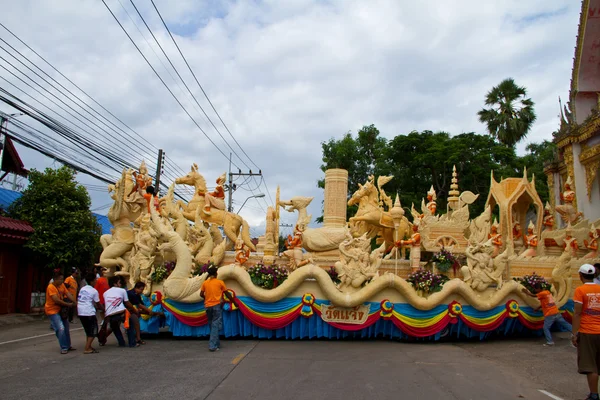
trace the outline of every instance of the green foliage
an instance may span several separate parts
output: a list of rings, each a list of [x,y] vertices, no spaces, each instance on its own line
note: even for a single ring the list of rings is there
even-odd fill
[[[35,231],[25,246],[30,248],[45,266],[53,269],[59,267],[65,268],[70,267],[85,268],[92,265],[101,250],[99,242],[101,231],[96,219],[89,209],[91,202],[86,189],[75,181],[75,171],[67,167],[62,167],[56,170],[49,168],[42,172],[33,169],[29,175],[29,185],[20,198],[11,205],[8,211],[11,217],[27,221],[31,224]]]
[[[548,199],[547,182],[543,173],[543,163],[552,158],[554,148],[552,143],[547,141],[540,144],[531,144],[527,146],[528,153],[521,158],[516,155],[514,147],[508,147],[499,143],[492,136],[473,133],[465,133],[453,136],[446,132],[414,131],[406,135],[401,134],[389,140],[378,137],[379,131],[371,125],[360,130],[378,133],[371,137],[371,151],[363,144],[359,143],[359,139],[347,134],[340,140],[331,139],[323,145],[323,171],[329,168],[349,168],[349,196],[358,188],[358,184],[366,181],[369,174],[379,175],[394,175],[393,179],[383,187],[392,198],[399,192],[402,205],[407,210],[406,215],[410,218],[409,210],[412,202],[419,211],[421,203],[432,183],[437,194],[438,213],[445,213],[447,206],[446,201],[450,187],[452,175],[452,166],[456,165],[460,191],[469,190],[481,196],[470,208],[472,217],[479,215],[483,210],[490,186],[490,174],[492,170],[496,179],[522,176],[523,168],[527,166],[529,177],[534,173],[536,177],[536,188],[543,202]],[[353,216],[357,207],[348,207],[348,217]],[[319,186],[324,187],[324,181],[319,181]]]
[[[480,121],[486,125],[491,136],[498,139],[502,143],[507,146],[512,147],[525,138],[533,123],[536,119],[536,115],[534,109],[534,103],[530,98],[526,98],[526,88],[517,85],[511,77],[502,81],[499,85],[492,88],[486,95],[485,104],[491,108],[483,109],[478,112]]]

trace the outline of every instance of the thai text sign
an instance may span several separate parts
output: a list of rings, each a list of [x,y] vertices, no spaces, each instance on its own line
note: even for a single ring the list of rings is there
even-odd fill
[[[322,319],[327,322],[355,324],[362,324],[366,322],[370,309],[370,305],[363,305],[350,308],[337,307],[331,304],[327,305],[323,304],[321,307]]]

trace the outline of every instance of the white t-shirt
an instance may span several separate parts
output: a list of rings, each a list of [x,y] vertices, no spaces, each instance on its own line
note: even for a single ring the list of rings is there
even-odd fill
[[[125,289],[116,287],[112,287],[105,292],[103,296],[105,301],[105,316],[117,314],[125,310],[124,302],[129,300]]]
[[[77,298],[77,312],[79,316],[96,316],[96,310],[94,306],[94,302],[99,303],[99,294],[97,290],[93,287],[88,285],[81,287],[79,294]]]

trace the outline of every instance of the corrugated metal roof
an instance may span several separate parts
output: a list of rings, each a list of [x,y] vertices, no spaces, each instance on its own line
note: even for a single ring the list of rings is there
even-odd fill
[[[0,216],[0,229],[4,229],[13,231],[17,231],[28,232],[30,233],[34,231],[30,224],[28,222],[14,219],[8,217]]]
[[[21,196],[21,192],[14,191],[4,188],[0,187],[0,208],[6,210],[15,200]],[[102,234],[111,234],[112,225],[109,221],[107,216],[94,213],[92,213],[96,218],[102,230]]]

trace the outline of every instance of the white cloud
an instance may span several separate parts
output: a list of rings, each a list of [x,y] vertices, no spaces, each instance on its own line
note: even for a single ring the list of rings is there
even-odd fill
[[[156,0],[157,5],[175,33],[178,42],[207,93],[240,144],[264,172],[273,197],[277,183],[282,186],[282,199],[297,195],[315,196],[310,211],[315,217],[319,215],[323,192],[315,187],[321,176],[321,142],[373,122],[387,138],[414,130],[443,130],[453,133],[486,131],[475,115],[482,106],[484,95],[492,86],[509,76],[528,88],[529,94],[536,103],[538,118],[526,142],[551,139],[551,131],[557,127],[558,95],[567,98],[580,8],[579,1],[506,1],[502,2],[454,1],[404,2],[390,1],[293,1],[237,2]],[[67,0],[44,3],[31,0],[12,3],[3,9],[5,24],[111,111],[166,153],[186,172],[194,161],[210,183],[227,168],[227,160],[211,145],[169,95],[100,2]],[[116,1],[107,1],[160,74],[224,153],[230,152],[187,95],[175,85]],[[213,113],[169,39],[151,5],[137,1],[139,8],[205,110],[237,153],[243,156]],[[264,218],[252,198],[241,213],[255,226]],[[27,167],[43,167],[49,163],[42,157],[23,151]],[[95,207],[108,203],[108,198],[92,191]],[[238,206],[252,193],[239,191],[233,196]],[[136,12],[123,0],[132,16]],[[248,169],[238,160],[234,160],[242,169]],[[9,38],[3,31],[0,37]]]

